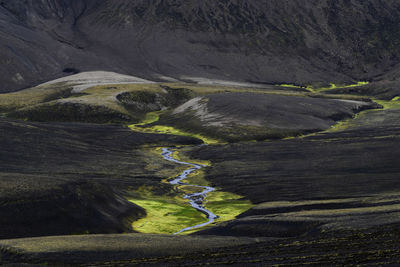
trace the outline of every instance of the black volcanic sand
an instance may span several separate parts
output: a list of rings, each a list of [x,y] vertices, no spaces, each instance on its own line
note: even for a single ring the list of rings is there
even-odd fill
[[[199,143],[200,141],[192,138],[163,135],[156,135],[136,133],[122,126],[81,124],[59,124],[31,123],[0,118],[0,238],[9,238],[63,234],[86,233],[115,233],[131,231],[130,222],[145,215],[144,210],[125,200],[121,195],[121,189],[134,188],[144,185],[159,187],[162,178],[156,175],[157,168],[145,171],[147,163],[146,156],[141,149],[141,145],[163,146]],[[171,164],[163,163],[158,168],[174,168]]]
[[[332,264],[341,265],[354,263],[367,264],[399,264],[400,191],[398,181],[398,149],[400,125],[398,119],[399,109],[367,110],[341,128],[301,138],[263,142],[252,142],[194,148],[188,155],[194,158],[212,161],[206,177],[212,185],[241,195],[257,205],[234,220],[200,232],[188,238],[147,235],[75,236],[0,241],[0,263],[61,264],[91,264],[97,266],[125,266],[153,264],[157,266],[229,265],[307,264],[322,265]],[[0,152],[0,211],[2,215],[0,231],[2,238],[64,234],[101,233],[117,233],[129,231],[129,222],[144,215],[145,211],[121,198],[121,188],[149,185],[159,189],[161,194],[167,192],[160,186],[162,177],[157,176],[156,168],[174,168],[166,162],[153,169],[149,167],[142,145],[156,145],[193,144],[200,141],[191,138],[140,134],[119,126],[108,125],[31,123],[1,119]],[[228,236],[273,238],[256,243],[246,238],[231,242]]]
[[[398,163],[400,152],[397,148],[400,138],[399,110],[378,110],[376,111],[367,111],[349,124],[348,128],[338,132],[327,132],[303,138],[260,143],[252,143],[202,147],[191,152],[192,156],[212,161],[213,168],[208,171],[207,178],[213,185],[244,196],[259,205],[243,214],[236,220],[222,224],[212,229],[203,231],[202,234],[210,234],[287,237],[348,229],[368,228],[383,225],[400,223],[400,192],[399,177],[400,167]]]
[[[207,178],[213,185],[242,195],[258,205],[241,215],[235,220],[201,232],[189,238],[133,235],[129,236],[89,236],[44,238],[0,241],[2,260],[6,263],[25,263],[78,264],[92,264],[98,266],[146,266],[151,263],[157,266],[189,266],[206,264],[211,265],[256,266],[274,264],[295,265],[308,264],[317,266],[328,265],[364,264],[368,266],[372,265],[399,264],[400,246],[400,192],[397,181],[399,170],[397,162],[399,155],[396,145],[399,141],[400,124],[397,120],[400,110],[374,110],[366,111],[350,122],[347,129],[317,134],[303,138],[266,142],[254,142],[196,148],[190,152],[190,156],[210,160],[214,163],[207,173]],[[261,236],[279,238],[274,240],[239,245],[226,239],[224,243],[211,235]],[[206,234],[206,242],[190,238],[200,238]],[[175,250],[177,240],[180,249]],[[225,245],[235,245],[229,249]]]
[[[277,139],[325,130],[340,120],[353,117],[355,113],[368,109],[380,107],[376,103],[341,99],[333,99],[299,96],[268,94],[240,93],[218,93],[201,98],[193,99],[177,108],[173,112],[162,115],[158,124],[171,125],[185,130],[202,134],[231,142],[254,140]]]
[[[156,79],[161,75],[182,79],[189,77],[204,77],[228,80],[251,81],[261,83],[353,82],[359,80],[370,80],[398,67],[400,55],[399,42],[400,9],[397,0],[336,1],[323,0],[316,2],[305,0],[279,1],[265,0],[248,0],[244,3],[231,0],[220,2],[212,0],[194,1],[178,0],[171,4],[162,0],[153,1],[109,0],[55,0],[42,2],[22,0],[0,1],[0,16],[2,20],[3,30],[0,36],[0,55],[2,59],[0,67],[0,92],[19,89],[75,72],[101,69],[137,75],[150,79]]]
[[[400,152],[396,147],[400,140],[400,127],[385,130],[379,129],[375,131],[373,129],[329,134],[297,140],[290,140],[260,143],[250,143],[216,147],[203,147],[194,151],[192,155],[196,155],[202,159],[212,160],[214,166],[209,172],[207,177],[210,181],[231,191],[247,196],[256,203],[279,200],[291,200],[323,198],[349,197],[395,190],[399,190],[400,186],[397,180],[400,167],[397,163]],[[371,136],[371,131],[375,132]]]

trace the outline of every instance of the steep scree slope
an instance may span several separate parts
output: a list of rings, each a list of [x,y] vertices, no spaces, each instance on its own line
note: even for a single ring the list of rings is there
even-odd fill
[[[23,0],[0,0],[0,91],[11,91],[81,70],[108,70],[155,79],[161,76],[170,76],[182,79],[186,77],[201,77],[271,83],[306,83],[320,81],[349,81],[375,78],[395,68],[399,62],[400,48],[400,3],[395,0],[249,0],[201,0],[49,0],[45,1]]]

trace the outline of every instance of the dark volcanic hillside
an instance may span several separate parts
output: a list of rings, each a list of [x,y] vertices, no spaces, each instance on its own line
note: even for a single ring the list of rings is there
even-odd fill
[[[46,1],[24,0],[0,0],[0,71],[1,91],[11,91],[25,87],[79,70],[111,70],[155,79],[160,76],[168,76],[181,79],[185,76],[272,83],[278,82],[303,83],[321,81],[349,81],[375,78],[395,68],[399,62],[400,48],[400,3],[395,0],[289,0],[201,0],[50,0]]]

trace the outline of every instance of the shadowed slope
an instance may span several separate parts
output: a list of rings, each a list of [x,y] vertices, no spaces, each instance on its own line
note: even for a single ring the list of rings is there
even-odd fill
[[[0,214],[0,238],[10,238],[47,235],[85,233],[115,233],[131,231],[131,222],[145,215],[144,210],[132,204],[122,197],[122,191],[131,188],[137,188],[144,185],[158,187],[160,191],[166,190],[158,186],[163,178],[157,174],[157,170],[174,168],[168,164],[154,165],[149,169],[149,157],[141,147],[143,145],[161,145],[192,144],[200,141],[187,137],[179,137],[136,133],[120,126],[107,126],[84,124],[59,124],[31,123],[0,119]]]

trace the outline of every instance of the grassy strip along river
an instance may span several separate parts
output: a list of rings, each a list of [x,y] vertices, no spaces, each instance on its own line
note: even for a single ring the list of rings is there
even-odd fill
[[[189,168],[181,169],[179,174],[165,179],[164,182],[172,185],[179,191],[179,196],[171,196],[170,194],[162,196],[153,194],[149,188],[139,188],[135,194],[136,198],[129,198],[130,201],[144,208],[147,213],[146,217],[134,222],[132,225],[134,230],[142,233],[167,234],[188,234],[211,226],[217,223],[234,219],[238,215],[254,206],[247,200],[243,200],[241,196],[231,193],[221,191],[209,185],[205,179],[204,169],[210,166],[210,162],[201,162],[189,159],[182,159],[181,151],[192,148],[188,146],[177,148],[158,148],[152,149],[153,156],[157,155],[161,156],[164,160],[175,163]],[[220,141],[196,134],[188,133],[172,127],[152,124],[158,121],[160,112],[152,112],[147,115],[145,120],[141,123],[129,126],[132,130],[147,133],[171,134],[195,137],[201,139],[205,144],[209,145],[221,143]]]

